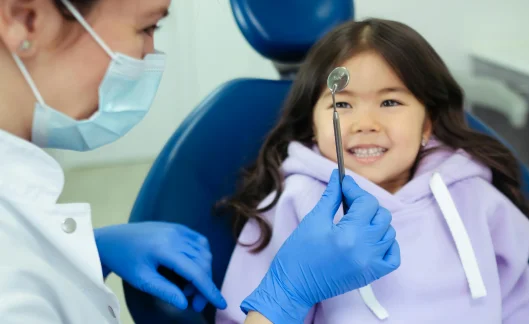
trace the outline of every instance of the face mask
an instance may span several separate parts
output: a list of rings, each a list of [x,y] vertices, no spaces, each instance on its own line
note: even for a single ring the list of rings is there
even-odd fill
[[[79,121],[72,118],[47,105],[44,101],[23,63],[17,55],[13,54],[14,59],[32,90],[37,100],[35,108],[32,130],[32,142],[43,148],[53,148],[80,151],[92,150],[115,141],[124,135],[142,120],[148,111],[156,95],[165,65],[165,54],[159,53],[147,55],[142,61],[119,53],[113,53],[93,30],[70,2],[66,0],[61,0],[72,14],[108,54],[112,59],[99,89],[99,107],[97,112],[88,119]]]

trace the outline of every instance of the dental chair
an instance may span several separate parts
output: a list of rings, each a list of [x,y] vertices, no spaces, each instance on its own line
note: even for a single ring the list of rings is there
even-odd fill
[[[280,80],[238,79],[227,82],[216,89],[185,119],[167,143],[153,165],[140,191],[130,217],[130,222],[163,221],[183,224],[207,237],[210,243],[213,257],[213,280],[220,289],[235,242],[229,215],[215,216],[211,210],[216,201],[234,192],[240,169],[255,159],[266,135],[275,123],[298,66],[311,46],[329,30],[354,17],[354,7],[351,0],[270,0],[266,1],[248,0],[231,0],[232,10],[237,23],[246,40],[265,58],[272,61],[280,76]],[[214,323],[215,310],[209,305],[200,315],[190,309],[181,311],[124,283],[126,301],[129,311],[137,324],[157,324],[174,323],[197,324]],[[473,128],[490,134],[491,130],[469,114],[468,121]],[[182,285],[182,280],[165,268],[161,268],[159,272],[177,284]],[[529,195],[529,174],[525,168],[525,191]],[[252,108],[248,108],[247,102],[252,102]]]

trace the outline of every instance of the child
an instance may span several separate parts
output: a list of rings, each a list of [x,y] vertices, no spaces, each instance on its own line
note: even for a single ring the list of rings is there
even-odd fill
[[[329,72],[337,66],[346,66],[352,79],[347,88],[336,96],[340,117],[345,166],[349,175],[391,212],[401,250],[401,268],[366,287],[325,301],[315,306],[306,318],[306,323],[377,323],[384,319],[389,323],[499,323],[516,324],[529,323],[529,219],[529,208],[520,190],[518,167],[513,155],[496,140],[472,131],[464,124],[463,93],[434,49],[416,32],[403,24],[385,20],[371,19],[360,22],[348,22],[328,34],[311,50],[294,83],[280,121],[268,136],[256,162],[248,171],[238,192],[223,204],[236,214],[235,226],[241,244],[234,251],[222,288],[229,307],[217,313],[217,323],[243,323],[244,316],[238,305],[259,285],[279,247],[319,199],[333,170],[337,167],[332,117],[332,99],[325,85]],[[336,220],[343,216],[339,211]]]

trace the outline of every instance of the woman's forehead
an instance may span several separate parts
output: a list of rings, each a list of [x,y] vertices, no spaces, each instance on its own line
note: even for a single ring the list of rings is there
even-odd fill
[[[123,14],[133,15],[138,19],[160,19],[167,16],[171,2],[171,0],[101,0],[96,4],[98,10],[95,10],[99,16],[105,11],[111,13],[117,11]]]

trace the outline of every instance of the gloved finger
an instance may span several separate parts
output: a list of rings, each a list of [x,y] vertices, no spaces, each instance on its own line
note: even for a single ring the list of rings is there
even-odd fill
[[[188,304],[187,298],[184,294],[179,288],[157,272],[153,273],[143,277],[142,283],[135,287],[142,291],[158,298],[174,306],[179,309],[183,310],[187,308]]]
[[[380,243],[384,243],[388,242],[392,243],[396,238],[396,231],[393,226],[390,225],[388,229],[383,237],[380,241]],[[391,245],[388,245],[388,249],[389,247]]]
[[[209,251],[210,247],[209,242],[207,238],[201,234],[185,226],[178,224],[172,224],[176,234],[175,237],[180,238],[180,236],[182,236],[189,239],[189,241],[193,242],[200,246],[207,248]]]
[[[379,208],[372,220],[371,225],[365,228],[364,232],[367,236],[366,235],[367,242],[375,243],[378,245],[379,242],[384,239],[391,227],[391,213],[384,208]],[[350,229],[354,231],[358,230],[354,227]],[[389,244],[386,248],[389,248]]]
[[[379,207],[375,215],[371,221],[372,226],[373,225],[377,225],[388,226],[390,225],[392,220],[392,216],[390,212],[385,208],[381,207]]]
[[[204,272],[208,273],[209,276],[211,276],[211,266],[212,256],[210,251],[202,249],[203,250],[197,251],[194,247],[188,246],[184,246],[181,251],[185,255],[189,258],[193,260],[196,264],[202,268]]]
[[[193,241],[186,241],[187,245],[193,250],[195,254],[208,261],[210,263],[212,259],[212,255],[210,249]]]
[[[192,305],[193,309],[197,312],[202,312],[207,304],[207,300],[203,295],[199,293],[200,294],[196,294],[193,300]]]
[[[381,239],[376,245],[380,254],[379,254],[381,258],[383,258],[387,252],[390,247],[392,246],[395,241],[396,237],[396,233],[395,229],[391,226],[389,226],[389,227]]]
[[[170,269],[194,285],[196,289],[204,295],[204,297],[216,307],[222,309],[226,308],[226,302],[219,291],[206,271],[205,271],[191,259],[187,258],[178,258],[173,254],[167,253],[162,256],[160,263]]]
[[[350,223],[356,225],[369,225],[379,208],[378,200],[372,195],[360,188],[350,176],[346,176],[343,181],[342,186],[343,194],[349,207],[348,211],[337,225],[343,226]]]
[[[194,286],[190,283],[189,283],[184,287],[183,294],[187,297],[189,297],[195,294],[196,292],[196,290]]]
[[[397,241],[395,240],[386,253],[383,259],[385,262],[387,266],[394,270],[400,267],[401,261],[400,247]]]
[[[339,175],[338,170],[334,169],[332,173],[328,184],[322,196],[316,205],[308,215],[304,218],[302,222],[315,221],[320,222],[318,221],[328,222],[329,226],[333,224],[334,217],[341,203],[342,197],[339,179]]]

